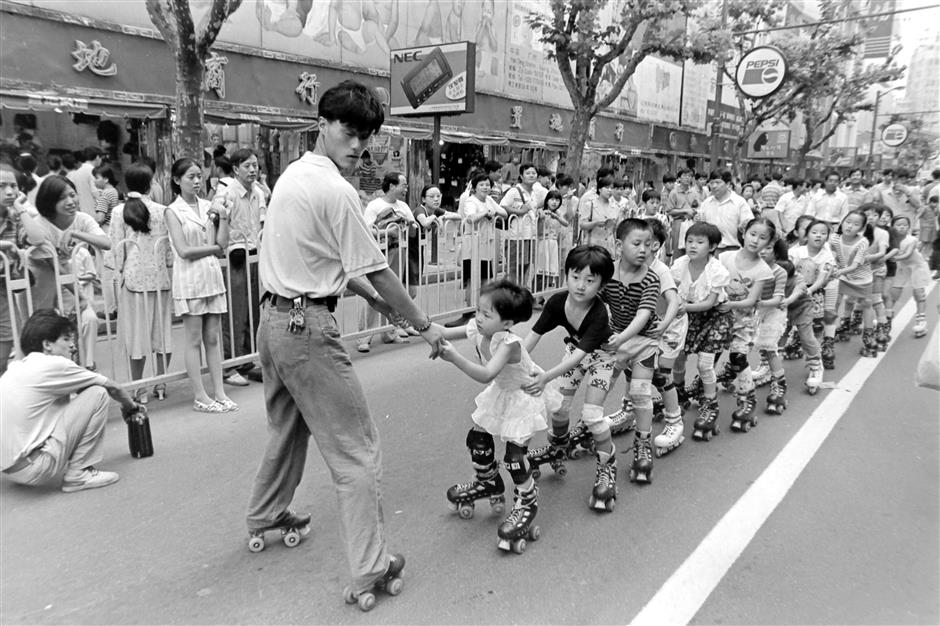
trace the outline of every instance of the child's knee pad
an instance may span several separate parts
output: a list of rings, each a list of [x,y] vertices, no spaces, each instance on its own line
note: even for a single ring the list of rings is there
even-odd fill
[[[698,354],[698,363],[697,365],[700,378],[704,384],[715,384],[717,381],[717,376],[714,368],[715,356],[714,354]]]
[[[530,473],[530,467],[526,460],[527,446],[520,446],[512,442],[507,442],[504,458],[504,463],[515,484],[522,484],[528,480]]]
[[[671,367],[667,367],[659,366],[654,372],[652,380],[653,385],[662,392],[666,392],[674,387],[673,375],[673,371]]]
[[[629,394],[635,408],[639,410],[644,409],[652,410],[652,384],[650,380],[643,380],[633,379],[629,389]]]
[[[778,349],[760,349],[759,353],[763,360],[769,360],[778,354]]]
[[[585,403],[582,408],[582,420],[592,435],[602,435],[605,431],[609,431],[609,423],[604,419],[603,412],[603,407],[599,405]]]
[[[491,434],[471,428],[467,434],[466,445],[470,451],[472,465],[484,468],[495,462],[494,440]]]
[[[729,357],[729,361],[728,361],[730,370],[736,375],[748,368],[749,364],[746,353],[732,352]]]

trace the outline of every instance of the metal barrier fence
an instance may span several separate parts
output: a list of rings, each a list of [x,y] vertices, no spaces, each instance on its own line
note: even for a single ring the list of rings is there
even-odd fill
[[[65,261],[48,243],[18,251],[18,260],[0,252],[2,262],[0,328],[9,323],[14,353],[20,356],[19,334],[26,319],[37,309],[53,306],[74,319],[78,333],[76,362],[91,366],[131,390],[186,378],[181,355],[164,370],[155,366],[157,359],[169,359],[174,347],[181,353],[185,344],[181,320],[174,316],[169,292],[130,292],[124,287],[121,273],[106,266],[107,254],[90,250],[86,244],[77,245]],[[410,294],[435,321],[474,310],[480,286],[490,278],[507,276],[529,287],[534,294],[543,296],[564,285],[564,258],[571,246],[571,228],[549,228],[528,216],[486,219],[473,224],[466,220],[444,220],[427,229],[392,224],[374,231],[378,244]],[[258,321],[258,256],[236,232],[226,257],[220,261],[225,279],[229,312],[222,319],[224,367],[228,368],[257,360],[256,332]],[[335,314],[343,338],[351,340],[391,330],[395,327],[350,292],[340,299]],[[147,372],[132,374],[128,348],[139,332],[151,332],[151,349],[145,356]],[[133,239],[112,242],[112,251],[120,247],[127,250],[139,245]],[[150,324],[148,328],[133,327],[130,320],[139,316]],[[170,245],[166,236],[153,241],[154,246]],[[142,307],[142,312],[132,316],[127,306]],[[108,319],[108,312],[117,310],[117,320]],[[29,269],[17,273],[16,267]]]

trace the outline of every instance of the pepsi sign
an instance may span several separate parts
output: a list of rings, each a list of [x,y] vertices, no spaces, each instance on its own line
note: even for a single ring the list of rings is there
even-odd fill
[[[777,48],[770,46],[760,46],[749,51],[742,57],[736,68],[735,79],[738,89],[747,97],[757,99],[769,96],[776,92],[784,82],[787,71],[787,63],[785,57]]]

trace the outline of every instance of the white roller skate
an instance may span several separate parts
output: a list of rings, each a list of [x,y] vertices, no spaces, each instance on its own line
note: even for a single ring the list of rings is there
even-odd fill
[[[806,390],[809,395],[816,395],[823,382],[823,367],[820,359],[814,359],[807,362],[808,374],[805,383]]]
[[[754,369],[752,374],[755,386],[758,387],[764,386],[770,382],[772,378],[771,368],[769,363],[766,359],[762,357],[757,368]]]
[[[926,335],[927,333],[926,315],[921,313],[917,313],[915,317],[915,321],[913,327],[913,336],[916,338],[920,338]]]
[[[661,457],[676,448],[684,442],[684,424],[681,412],[675,416],[664,414],[664,428],[662,432],[654,438],[654,447],[656,456]]]
[[[620,410],[604,417],[609,421],[611,435],[614,436],[634,430],[636,426],[636,420],[635,413],[632,401],[628,397],[624,397],[622,401],[622,405]]]

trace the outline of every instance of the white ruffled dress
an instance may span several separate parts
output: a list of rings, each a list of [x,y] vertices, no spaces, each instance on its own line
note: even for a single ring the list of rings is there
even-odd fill
[[[549,383],[539,396],[530,395],[520,388],[530,380],[530,374],[544,372],[532,359],[522,344],[521,338],[508,331],[495,333],[489,344],[490,354],[494,354],[501,344],[518,343],[521,351],[521,357],[519,363],[508,363],[491,382],[475,399],[477,408],[471,415],[473,422],[495,437],[525,446],[534,433],[547,429],[549,414],[559,409],[563,398],[555,385]],[[484,359],[481,345],[485,339],[478,331],[475,323],[472,319],[467,326],[467,337],[473,341],[482,360]]]

